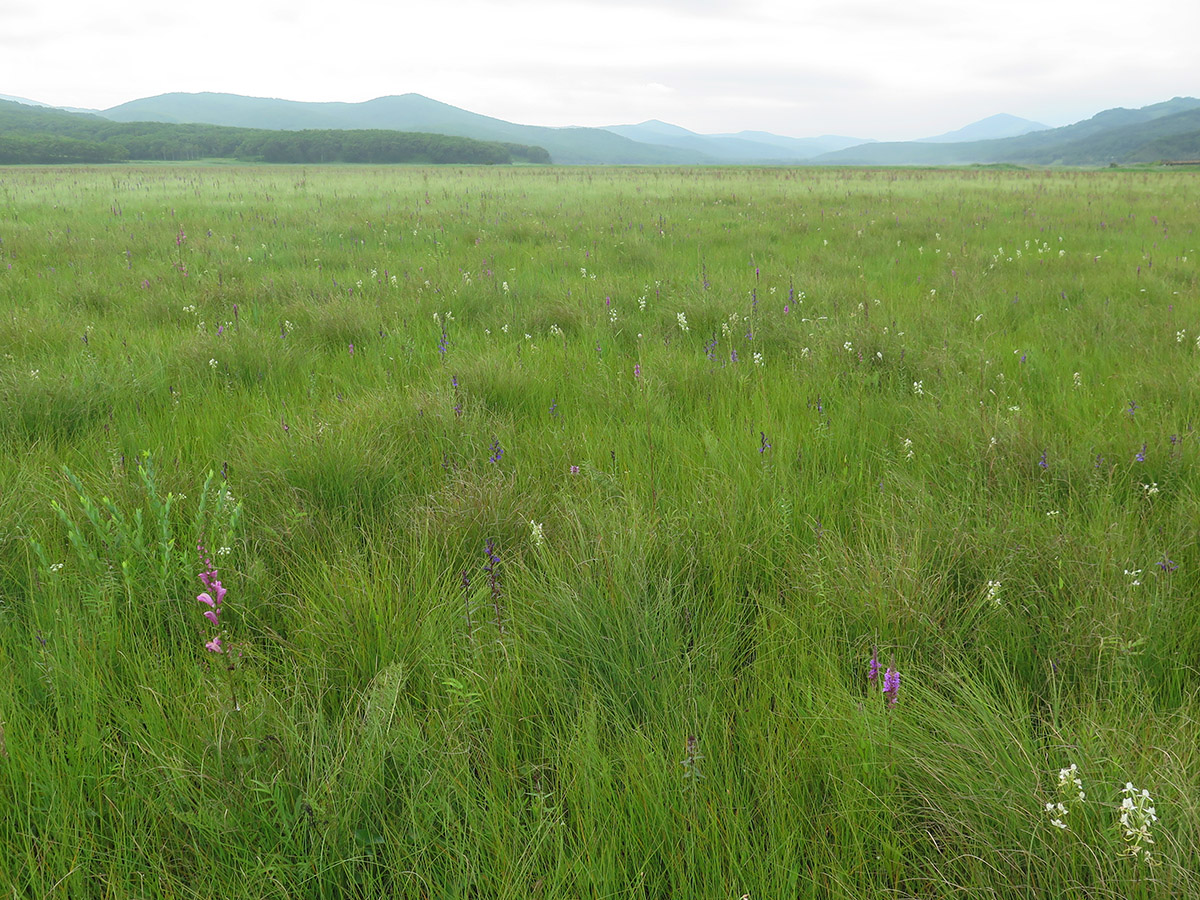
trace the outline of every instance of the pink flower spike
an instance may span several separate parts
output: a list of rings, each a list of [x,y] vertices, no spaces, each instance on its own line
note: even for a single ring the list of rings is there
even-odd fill
[[[207,605],[215,609],[219,605],[208,592],[203,592],[196,596],[197,601]]]
[[[218,606],[222,603],[224,597],[227,591],[222,585],[220,581],[216,579],[210,586],[214,593],[216,602]]]
[[[223,651],[219,636],[214,638],[205,644],[205,648],[210,652],[221,654]]]
[[[217,610],[205,610],[202,615],[215,625],[219,625],[219,619],[218,621],[219,611]]]

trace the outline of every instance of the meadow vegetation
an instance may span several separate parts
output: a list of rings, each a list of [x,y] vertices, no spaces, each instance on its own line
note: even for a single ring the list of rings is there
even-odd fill
[[[1195,174],[1012,170],[122,168],[0,169],[0,884],[6,897],[819,898],[1200,897],[1200,557],[1198,248]]]

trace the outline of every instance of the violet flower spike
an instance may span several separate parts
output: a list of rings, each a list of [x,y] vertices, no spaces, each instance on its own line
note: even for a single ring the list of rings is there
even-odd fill
[[[873,649],[873,653],[869,666],[868,679],[869,683],[874,684],[878,683],[880,667],[876,650]]]
[[[889,698],[888,705],[895,706],[898,702],[898,693],[900,685],[900,673],[889,666],[884,675],[882,692],[884,696]]]

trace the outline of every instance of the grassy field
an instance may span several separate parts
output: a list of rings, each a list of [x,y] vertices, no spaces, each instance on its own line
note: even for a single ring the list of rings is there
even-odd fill
[[[1200,896],[1200,476],[1200,259],[1194,172],[220,168],[0,169],[0,896],[18,898],[977,898],[1184,898]]]

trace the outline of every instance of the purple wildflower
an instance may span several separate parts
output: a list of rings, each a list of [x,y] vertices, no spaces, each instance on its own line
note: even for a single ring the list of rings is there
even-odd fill
[[[872,657],[869,664],[868,681],[873,685],[878,683],[880,667],[877,651],[873,648]]]
[[[898,693],[900,685],[900,673],[889,666],[884,675],[882,692],[884,696],[888,698],[888,706],[895,706],[898,702]]]
[[[1135,456],[1135,460],[1139,462],[1144,462],[1145,460],[1147,448],[1147,444],[1144,442],[1139,452]]]

